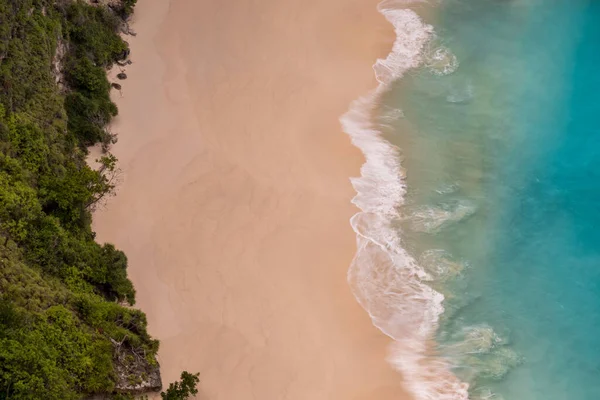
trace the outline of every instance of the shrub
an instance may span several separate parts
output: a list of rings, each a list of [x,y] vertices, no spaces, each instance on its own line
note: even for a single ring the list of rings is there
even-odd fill
[[[79,399],[93,393],[110,393],[116,388],[114,340],[122,343],[126,351],[140,350],[150,365],[154,363],[159,344],[148,335],[146,317],[142,312],[122,306],[118,302],[135,303],[135,291],[127,276],[127,257],[111,244],[101,245],[95,242],[91,226],[91,209],[113,190],[116,158],[109,155],[102,158],[102,168],[95,172],[85,162],[86,146],[112,139],[104,128],[118,112],[109,95],[110,88],[103,69],[127,52],[127,45],[117,34],[121,22],[117,14],[105,8],[70,0],[0,0],[0,399]],[[65,58],[67,93],[61,92],[56,84],[51,65],[59,41],[64,41],[68,52]],[[125,1],[127,14],[135,1]]]
[[[196,388],[199,381],[199,373],[193,374],[186,371],[183,371],[180,377],[180,380],[170,384],[166,392],[161,392],[161,398],[164,400],[187,400],[191,396],[195,395],[199,392]]]

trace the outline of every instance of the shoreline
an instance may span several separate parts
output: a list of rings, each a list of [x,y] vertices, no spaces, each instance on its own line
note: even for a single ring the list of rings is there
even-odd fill
[[[138,36],[131,39],[133,65],[127,67],[129,78],[123,82],[123,97],[114,98],[121,112],[112,126],[120,139],[113,149],[125,174],[116,197],[95,214],[94,225],[100,241],[111,241],[124,250],[130,260],[130,276],[136,287],[139,307],[147,313],[150,332],[161,341],[160,359],[165,387],[184,369],[201,372],[200,398],[246,398],[250,392],[261,398],[362,399],[409,398],[399,384],[401,378],[385,361],[388,338],[374,328],[346,285],[346,272],[355,248],[353,233],[347,222],[355,210],[348,202],[353,193],[347,177],[356,176],[362,158],[342,133],[337,120],[351,102],[376,86],[370,65],[386,54],[391,42],[389,24],[375,11],[376,2],[343,2],[307,4],[243,4],[235,7],[214,1],[201,5],[179,0],[169,2],[149,1],[138,4],[132,25]],[[255,27],[251,19],[263,21],[265,26]]]
[[[353,215],[350,222],[357,239],[357,250],[348,272],[348,282],[357,300],[372,319],[373,325],[392,340],[387,358],[390,364],[404,377],[407,390],[417,399],[443,398],[468,399],[468,385],[453,374],[450,362],[436,354],[434,340],[444,308],[444,295],[427,285],[430,274],[404,249],[402,235],[394,225],[403,218],[401,211],[407,189],[405,168],[402,164],[402,149],[389,141],[383,131],[387,125],[401,118],[402,110],[391,107],[383,114],[379,114],[382,97],[391,89],[394,82],[400,79],[410,70],[433,62],[436,68],[443,68],[443,73],[451,73],[455,65],[443,64],[445,53],[438,48],[433,54],[428,54],[427,47],[435,37],[434,27],[424,20],[424,16],[429,16],[429,10],[419,7],[397,7],[395,0],[384,0],[378,6],[378,10],[394,28],[396,36],[392,49],[385,59],[378,59],[373,67],[378,83],[377,87],[355,100],[341,119],[343,129],[350,137],[353,144],[363,152],[365,160],[359,177],[351,178],[356,194],[351,202],[361,210]]]

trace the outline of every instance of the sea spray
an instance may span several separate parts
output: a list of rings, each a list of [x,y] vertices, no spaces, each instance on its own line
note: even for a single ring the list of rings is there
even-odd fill
[[[424,23],[414,11],[405,8],[408,1],[383,1],[377,8],[395,28],[396,38],[391,53],[384,59],[377,60],[373,67],[379,85],[374,91],[355,101],[341,120],[345,132],[350,135],[353,144],[362,150],[366,160],[361,169],[361,177],[351,179],[357,193],[352,202],[362,210],[351,218],[351,224],[357,235],[357,252],[348,271],[348,281],[357,300],[370,315],[375,326],[394,340],[389,356],[389,362],[404,375],[408,388],[418,400],[468,400],[468,384],[460,381],[451,371],[451,365],[446,359],[435,355],[431,343],[435,336],[443,309],[443,295],[424,283],[430,276],[403,248],[399,235],[392,222],[401,218],[399,208],[403,203],[406,190],[403,170],[400,164],[400,150],[385,139],[374,120],[374,112],[381,97],[389,88],[392,82],[400,78],[408,70],[423,64],[423,50],[434,34],[433,27]],[[434,59],[440,60],[441,50]],[[400,117],[401,113],[394,113],[392,117]]]

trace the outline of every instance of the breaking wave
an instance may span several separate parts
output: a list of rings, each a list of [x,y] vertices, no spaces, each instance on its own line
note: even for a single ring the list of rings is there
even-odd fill
[[[349,221],[357,236],[357,251],[348,271],[348,282],[357,300],[369,314],[374,325],[393,340],[388,357],[389,363],[404,375],[407,387],[417,400],[459,400],[476,399],[499,399],[491,390],[468,385],[479,378],[501,379],[509,369],[520,362],[518,355],[507,346],[507,341],[487,325],[465,327],[450,335],[441,348],[435,341],[442,314],[446,321],[470,300],[465,298],[451,303],[446,313],[444,307],[445,296],[451,295],[447,283],[459,280],[468,263],[453,260],[443,249],[426,250],[417,261],[404,249],[399,225],[402,221],[414,232],[434,234],[449,224],[463,220],[475,212],[475,206],[467,201],[413,208],[403,207],[406,189],[401,150],[384,138],[381,129],[404,117],[402,111],[388,106],[380,106],[381,98],[406,71],[421,66],[427,67],[434,75],[451,74],[459,66],[456,58],[447,48],[431,44],[435,36],[433,27],[423,22],[416,12],[406,7],[411,1],[389,0],[379,4],[378,9],[394,27],[396,35],[392,50],[386,58],[377,60],[373,67],[379,86],[371,92],[353,102],[348,112],[341,119],[342,126],[356,147],[362,150],[366,160],[361,169],[361,176],[351,179],[356,195],[352,201],[361,210]],[[457,190],[456,185],[446,185],[437,193],[451,193]]]
[[[384,139],[378,125],[374,121],[374,114],[382,94],[386,92],[392,82],[402,77],[405,72],[424,64],[424,48],[434,34],[433,27],[424,23],[414,11],[405,8],[406,1],[383,1],[377,8],[395,28],[396,38],[392,50],[386,58],[377,60],[373,67],[379,85],[375,90],[353,102],[349,110],[341,119],[342,127],[350,136],[353,144],[362,150],[366,159],[361,169],[361,176],[351,180],[357,193],[352,202],[362,210],[351,218],[351,224],[357,235],[357,251],[348,272],[348,281],[357,300],[369,314],[375,326],[395,341],[390,349],[389,362],[405,376],[408,388],[418,400],[468,400],[468,385],[452,373],[452,366],[449,360],[436,355],[433,343],[443,308],[444,296],[425,283],[446,274],[460,273],[460,267],[449,262],[442,266],[424,268],[403,249],[399,232],[391,225],[402,218],[399,209],[403,202],[406,189],[400,149]],[[445,220],[458,218],[467,213],[461,208],[445,214],[432,211],[421,217],[416,216],[415,223],[427,230],[442,226]],[[456,65],[448,51],[440,49],[431,56],[430,62],[436,61],[441,73],[449,73],[449,67],[443,63],[450,59],[452,65]],[[403,115],[400,111],[384,114],[383,122],[390,123]],[[438,256],[432,253],[429,258]]]

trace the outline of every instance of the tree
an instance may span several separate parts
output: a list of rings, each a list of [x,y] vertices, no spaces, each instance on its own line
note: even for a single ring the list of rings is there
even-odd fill
[[[111,6],[80,0],[0,0],[0,400],[78,400],[94,394],[111,395],[122,389],[123,381],[140,376],[118,376],[117,366],[121,366],[114,343],[119,343],[119,355],[135,357],[147,372],[157,370],[156,354],[160,344],[147,333],[147,320],[142,312],[122,305],[123,300],[133,306],[135,291],[126,274],[127,260],[123,253],[110,244],[99,245],[91,228],[91,211],[112,194],[119,177],[115,157],[106,152],[115,139],[106,126],[118,111],[110,96],[110,87],[104,69],[129,54],[128,44],[119,36],[124,20]],[[96,171],[86,164],[87,146],[101,143],[105,152]],[[123,4],[123,13],[130,13],[136,0],[121,0]],[[174,389],[195,389],[189,377]]]
[[[183,371],[180,376],[180,380],[169,384],[169,387],[166,392],[161,392],[161,396],[162,400],[187,400],[191,396],[195,395],[199,392],[196,387],[199,381],[199,373],[193,374],[186,371]]]

